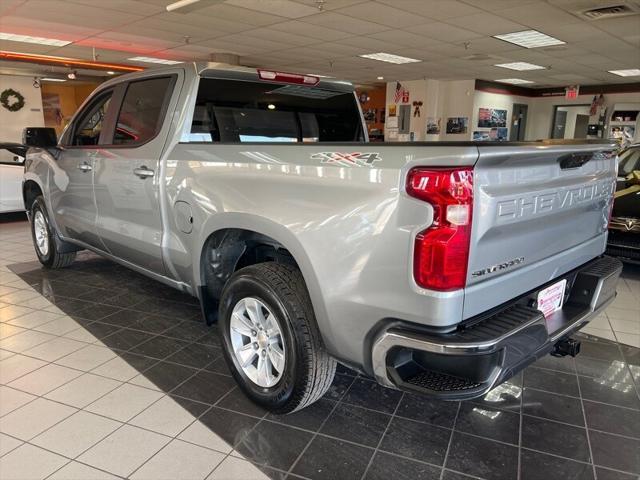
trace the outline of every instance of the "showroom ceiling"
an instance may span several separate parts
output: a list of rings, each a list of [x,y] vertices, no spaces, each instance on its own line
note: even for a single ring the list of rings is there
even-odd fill
[[[141,56],[180,60],[206,60],[216,53],[239,54],[241,64],[339,77],[363,84],[377,83],[382,76],[386,80],[427,78],[496,80],[513,77],[533,81],[532,88],[573,84],[627,83],[640,80],[639,76],[621,77],[607,71],[640,68],[640,1],[549,0],[234,0],[201,0],[173,13],[165,9],[173,0],[0,0],[0,32],[50,38],[72,42],[64,47],[0,39],[0,50],[60,56],[99,61],[151,66],[147,63],[128,59]],[[559,45],[527,49],[492,37],[525,30],[536,30],[565,42]],[[626,4],[627,14],[592,20],[581,14],[584,10]],[[359,56],[381,52],[402,56],[420,61],[404,64],[391,64]],[[537,70],[513,71],[494,65],[524,62],[545,67]]]

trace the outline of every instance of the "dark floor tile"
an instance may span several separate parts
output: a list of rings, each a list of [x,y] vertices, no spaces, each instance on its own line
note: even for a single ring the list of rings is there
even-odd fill
[[[579,377],[580,384],[582,395],[584,399],[632,408],[640,409],[640,401],[630,374],[628,374],[612,378],[597,378]]]
[[[443,473],[442,480],[476,480],[482,477],[471,476],[445,469]]]
[[[391,479],[398,480],[440,480],[441,468],[433,466],[382,452],[377,452],[363,480],[387,480]]]
[[[148,300],[149,296],[138,294],[131,292],[126,292],[118,295],[100,300],[100,302],[106,304],[126,308],[133,308],[137,304],[143,301]]]
[[[365,470],[374,451],[375,450],[319,435],[315,437],[303,455],[296,464],[292,472],[299,475],[315,480],[333,480],[360,479]]]
[[[621,360],[603,360],[579,355],[575,360],[576,368],[578,375],[592,377],[608,377],[615,374],[616,372],[621,373],[622,371],[626,371],[626,363]]]
[[[267,411],[250,400],[239,387],[237,387],[220,399],[216,404],[217,407],[224,408],[248,415],[260,418],[264,417],[266,415]]]
[[[607,361],[620,360],[624,360],[617,343],[603,339],[597,339],[593,336],[591,340],[585,342],[584,338],[581,342],[581,347],[580,356],[589,357]]]
[[[343,402],[348,403],[391,414],[393,413],[402,395],[400,391],[387,388],[380,385],[373,381],[362,378],[356,378],[343,398]]]
[[[606,432],[640,438],[640,411],[625,408],[587,401],[583,402],[588,427],[592,429],[601,430]]]
[[[619,344],[620,349],[626,362],[631,365],[640,366],[640,348],[634,347],[629,345]]]
[[[221,347],[222,343],[221,343],[219,334],[216,327],[208,327],[210,332],[206,334],[198,339],[197,342],[202,344],[214,346]],[[199,324],[204,321],[198,317],[194,319],[189,320]]]
[[[571,480],[591,480],[594,478],[592,465],[552,456],[523,449],[521,453],[521,480],[550,480],[554,479]]]
[[[210,332],[213,327],[209,327],[203,322],[184,321],[179,324],[172,327],[163,333],[163,335],[191,342],[196,341]]]
[[[94,303],[85,301],[71,299],[63,297],[58,298],[53,298],[49,299],[50,301],[68,315],[76,315],[80,316],[85,310],[95,305]]]
[[[172,399],[186,410],[192,415],[197,418],[201,416],[204,412],[212,408],[210,405],[199,402],[196,402],[182,397],[174,396],[170,394],[169,395]]]
[[[631,439],[598,432],[590,430],[589,435],[595,464],[598,465],[635,474],[640,474],[640,440]]]
[[[175,395],[182,396],[189,399],[213,405],[224,395],[230,391],[235,385],[234,381],[229,377],[210,372],[200,371],[171,392]]]
[[[84,320],[89,323],[82,325],[86,330],[98,339],[101,340],[106,337],[122,329],[122,327],[106,324],[100,322],[94,321],[88,321]],[[75,316],[71,316],[77,321],[80,320]]]
[[[228,376],[232,375],[226,362],[224,357],[222,353],[211,362],[207,364],[205,368],[209,371]],[[209,347],[216,348],[211,346]]]
[[[458,410],[458,402],[446,402],[431,398],[427,396],[405,393],[401,400],[396,412],[397,416],[408,418],[419,421],[449,428],[452,428],[455,420],[456,414]]]
[[[574,359],[568,356],[564,357],[557,357],[550,355],[546,355],[536,361],[533,365],[534,367],[549,369],[567,373],[575,373]]]
[[[524,415],[522,419],[522,446],[528,448],[584,462],[590,462],[589,446],[588,442],[586,429],[567,425]]]
[[[230,411],[213,407],[204,413],[199,419],[201,423],[231,446],[233,446],[240,442],[253,428],[259,421],[258,419]]]
[[[331,414],[322,427],[320,433],[367,446],[376,447],[386,428],[392,416],[382,413],[364,409],[356,406],[340,403]]]
[[[181,302],[165,301],[155,297],[148,300],[146,300],[135,305],[135,309],[148,312],[155,313],[174,318],[177,321],[192,318],[200,313],[198,305],[188,305]]]
[[[144,376],[159,388],[165,392],[169,392],[199,371],[188,367],[163,361],[160,361],[144,372]]]
[[[217,347],[195,343],[186,343],[178,340],[174,340],[182,343],[184,347],[172,354],[167,360],[173,362],[197,368],[205,368],[221,355],[221,350]]]
[[[180,323],[180,322],[170,318],[155,314],[147,314],[132,324],[130,327],[136,329],[152,333],[164,334],[164,332]]]
[[[576,374],[569,374],[531,367],[524,372],[524,388],[529,387],[556,393],[579,397],[579,393],[578,380]]]
[[[323,398],[299,411],[284,415],[268,414],[266,418],[273,421],[300,428],[316,432],[320,427],[324,421],[329,415],[337,403],[323,396]]]
[[[300,455],[311,439],[314,434],[279,424],[266,421],[261,421],[234,448],[245,458],[255,463],[283,470],[288,470]]]
[[[82,318],[89,320],[101,320],[108,316],[113,314],[119,311],[120,309],[116,307],[95,303],[90,306],[79,311],[76,315]],[[64,308],[60,307],[63,311],[67,311]]]
[[[129,350],[146,341],[152,338],[154,335],[139,331],[122,328],[114,333],[101,339],[102,342],[107,346],[114,349],[125,350]]]
[[[558,421],[580,426],[584,426],[584,420],[581,402],[579,398],[568,397],[546,392],[530,389],[524,389],[523,400],[522,413]]]
[[[485,407],[505,410],[513,412],[520,412],[523,389],[520,385],[514,384],[510,380],[499,385],[486,394],[482,397],[477,399],[471,400],[472,403]]]
[[[326,398],[337,401],[343,398],[343,397],[351,385],[355,380],[352,376],[336,374],[334,377],[332,384],[327,392],[325,393],[324,398]]]
[[[145,373],[147,370],[158,362],[156,359],[149,358],[141,355],[134,354],[127,352],[122,352],[117,354],[130,365],[141,373]]]
[[[512,480],[517,477],[518,463],[518,448],[485,439],[454,432],[449,453],[445,467],[456,471],[494,480]]]
[[[629,474],[610,470],[600,467],[596,467],[596,474],[598,480],[638,480],[638,475]]]
[[[165,359],[179,351],[183,348],[188,345],[187,343],[173,338],[161,336],[156,336],[140,344],[131,350],[132,353],[140,354],[161,360]]]
[[[517,445],[519,440],[520,420],[520,415],[516,413],[473,404],[466,402],[462,402],[455,427],[456,430],[464,433],[468,433],[500,441]]]
[[[450,430],[410,420],[394,417],[384,436],[381,444],[379,448],[385,451],[436,465],[442,465],[444,461],[445,455],[451,434]]]
[[[101,319],[101,322],[106,323],[113,325],[117,325],[122,327],[133,328],[138,321],[141,320],[148,315],[148,313],[127,309],[118,308],[111,314]],[[108,307],[111,308],[116,308],[114,307]]]

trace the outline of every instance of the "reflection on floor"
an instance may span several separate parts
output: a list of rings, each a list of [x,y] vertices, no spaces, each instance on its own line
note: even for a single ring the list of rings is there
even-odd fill
[[[235,386],[222,360],[217,331],[202,324],[195,300],[94,255],[83,252],[69,269],[47,272],[35,260],[25,222],[0,223],[0,477],[11,478],[90,479],[94,478],[173,479],[257,479],[262,478],[361,479],[556,479],[633,479],[640,475],[640,348],[583,334],[582,354],[576,359],[546,357],[477,402],[445,403],[384,388],[342,367],[329,393],[315,405],[291,416],[271,416],[247,401]],[[624,315],[629,324],[619,324],[640,334],[640,270],[625,272],[625,276],[611,321]]]

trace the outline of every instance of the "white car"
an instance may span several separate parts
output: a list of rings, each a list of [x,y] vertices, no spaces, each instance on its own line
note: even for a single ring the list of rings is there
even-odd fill
[[[27,147],[21,144],[15,143],[0,143],[0,213],[19,212],[25,210],[22,194],[22,186],[25,158]]]

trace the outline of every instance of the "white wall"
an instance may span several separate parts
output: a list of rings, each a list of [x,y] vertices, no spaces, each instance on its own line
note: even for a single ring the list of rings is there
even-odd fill
[[[590,110],[590,106],[564,106],[558,108],[558,111],[566,111],[567,113],[564,135],[563,139],[572,139],[574,138],[576,119],[577,121],[577,115],[589,115]]]
[[[25,99],[25,104],[23,108],[15,113],[8,110],[0,105],[0,142],[15,142],[20,143],[22,140],[22,130],[26,127],[40,127],[44,126],[44,122],[41,93],[39,89],[33,87],[33,77],[0,75],[0,93],[6,89],[10,88],[20,93]]]

